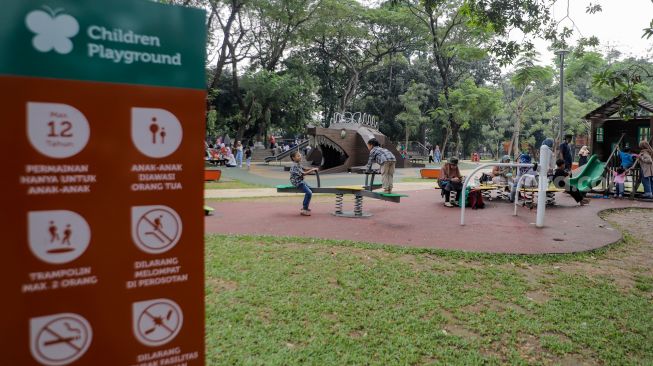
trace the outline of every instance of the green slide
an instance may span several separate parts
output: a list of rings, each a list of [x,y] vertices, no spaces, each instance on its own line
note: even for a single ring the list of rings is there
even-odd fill
[[[582,192],[586,192],[601,183],[602,178],[606,167],[606,163],[599,160],[597,155],[592,155],[586,164],[582,168],[578,175],[569,179],[569,187],[575,187]]]

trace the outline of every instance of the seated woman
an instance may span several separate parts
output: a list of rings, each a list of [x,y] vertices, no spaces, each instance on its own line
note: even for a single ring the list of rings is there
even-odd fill
[[[495,166],[492,171],[493,183],[499,185],[505,186],[506,185],[512,185],[513,178],[512,169],[509,167],[505,167]],[[500,162],[503,163],[510,163],[511,159],[509,155],[504,155]]]
[[[445,201],[445,206],[452,207],[453,205],[450,201],[450,196],[452,191],[456,191],[459,195],[462,190],[463,178],[458,167],[458,159],[452,156],[442,169],[442,178],[440,182],[440,185],[444,193]]]
[[[231,152],[228,156],[228,161],[227,159],[226,166],[229,167],[236,167],[237,165],[236,160],[233,154]]]

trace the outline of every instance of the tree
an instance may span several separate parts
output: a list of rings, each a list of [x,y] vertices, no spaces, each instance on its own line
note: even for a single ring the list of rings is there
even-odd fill
[[[493,120],[501,111],[501,105],[502,95],[501,91],[490,88],[477,86],[470,77],[461,83],[457,88],[451,90],[448,98],[445,97],[444,92],[439,95],[441,107],[436,110],[434,115],[441,118],[444,116],[453,121],[460,127],[456,135],[451,136],[456,139],[454,145],[457,148],[461,146],[461,132],[470,131],[477,135],[482,129],[483,124]],[[458,150],[454,149],[454,154],[458,155]],[[447,145],[442,145],[445,150]]]
[[[429,122],[429,117],[424,116],[422,108],[428,99],[429,91],[427,85],[413,82],[408,89],[407,92],[400,96],[399,98],[405,110],[397,115],[397,120],[404,123],[406,148],[407,150],[409,146],[409,137],[410,133],[414,133],[420,126]]]
[[[342,112],[349,108],[358,91],[360,81],[370,69],[378,65],[387,57],[407,50],[414,46],[416,39],[414,32],[414,23],[407,13],[387,7],[383,7],[375,9],[367,8],[352,0],[326,0],[319,16],[319,22],[315,26],[313,41],[320,56],[331,61],[344,69],[347,76],[347,81],[340,95],[337,110]]]
[[[521,91],[520,96],[514,105],[514,120],[513,135],[509,146],[508,153],[513,155],[515,159],[519,156],[520,150],[520,144],[519,140],[522,129],[523,119],[524,112],[534,104],[543,95],[539,91],[545,88],[552,82],[553,72],[550,68],[535,65],[533,55],[521,58],[517,64],[517,69],[511,80],[512,84]],[[531,93],[534,86],[539,84],[540,88]]]

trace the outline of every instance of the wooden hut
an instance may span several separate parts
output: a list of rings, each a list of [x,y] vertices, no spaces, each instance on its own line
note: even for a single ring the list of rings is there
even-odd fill
[[[601,161],[606,161],[623,134],[624,135],[620,148],[629,147],[637,151],[640,140],[650,140],[653,127],[653,104],[643,100],[638,101],[639,110],[630,119],[625,120],[618,114],[622,104],[621,95],[612,99],[585,115],[583,118],[591,123],[591,132],[590,136],[591,146],[591,152],[598,155]]]

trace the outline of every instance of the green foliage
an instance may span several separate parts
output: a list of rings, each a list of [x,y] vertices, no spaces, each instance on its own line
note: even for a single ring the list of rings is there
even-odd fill
[[[512,138],[533,146],[556,131],[559,82],[557,61],[544,65],[537,63],[529,39],[540,35],[554,43],[567,42],[571,30],[551,28],[553,20],[547,0],[402,0],[377,2],[373,5],[355,0],[239,0],[232,2],[213,0],[173,1],[173,3],[210,9],[207,26],[216,33],[215,45],[225,44],[220,29],[235,8],[236,13],[229,37],[233,50],[227,49],[222,69],[208,68],[209,102],[216,111],[207,111],[207,135],[228,134],[261,139],[272,131],[292,136],[303,133],[307,124],[318,118],[326,125],[335,112],[344,110],[365,112],[379,117],[381,131],[393,140],[412,139],[441,146],[446,140],[456,145],[460,136],[464,152],[485,148],[495,152],[502,141]],[[597,105],[623,92],[625,102],[622,115],[631,116],[639,98],[653,100],[652,62],[642,59],[625,59],[616,51],[604,55],[592,50],[598,39],[582,38],[566,57],[565,129],[581,134],[588,129],[581,117]],[[504,38],[511,29],[521,29],[527,36],[519,43]],[[587,13],[601,12],[601,5],[588,2]],[[512,71],[504,74],[498,66],[512,64]]]
[[[515,64],[516,70],[511,79],[511,81],[516,88],[520,90],[523,90],[528,87],[532,83],[542,85],[546,85],[550,84],[553,78],[553,70],[549,67],[540,66],[535,64],[534,58],[530,57],[523,57]]]
[[[653,81],[653,65],[649,62],[634,60],[626,60],[626,62],[616,65],[599,72],[593,76],[593,86],[600,88],[608,87],[613,94],[617,95],[621,95],[622,104],[619,110],[619,114],[625,119],[632,118],[639,108],[638,101],[647,99],[647,95],[650,97]]]
[[[423,107],[428,99],[430,91],[427,85],[413,82],[405,93],[398,98],[400,100],[405,110],[397,115],[397,120],[404,123],[406,143],[409,139],[409,135],[414,132],[422,125],[428,123],[430,119],[424,115]]]

